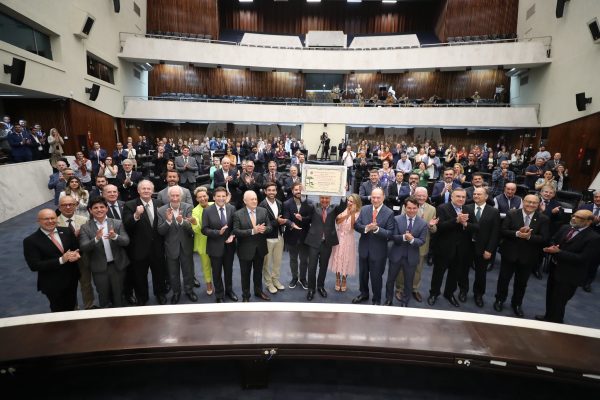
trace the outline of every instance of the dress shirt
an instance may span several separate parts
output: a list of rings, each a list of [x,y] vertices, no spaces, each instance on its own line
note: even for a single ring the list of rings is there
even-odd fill
[[[98,229],[103,228],[102,237],[100,240],[95,237],[95,242],[98,243],[102,239],[105,254],[107,263],[114,261],[114,258],[110,244],[110,240],[104,236],[108,235],[108,225],[106,217],[103,222],[99,222],[98,220],[94,219],[94,223],[95,222]],[[114,237],[116,238],[112,240],[114,240],[118,237]]]

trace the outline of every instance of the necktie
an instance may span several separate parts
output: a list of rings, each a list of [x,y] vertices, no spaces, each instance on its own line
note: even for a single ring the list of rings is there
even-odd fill
[[[114,220],[115,219],[119,220],[121,219],[119,214],[118,212],[115,204],[112,204],[111,207]]]
[[[256,227],[256,218],[255,211],[253,210],[251,211],[250,212],[250,217],[253,228]]]
[[[59,249],[61,253],[64,253],[64,249],[60,242],[56,239],[55,234],[55,232],[51,232],[48,236],[55,246]]]
[[[188,163],[188,158],[186,157],[184,157],[184,163],[188,164],[186,163]]]
[[[450,192],[448,191],[446,191],[445,196],[445,201],[443,202],[447,203],[449,202],[450,196]]]
[[[222,226],[225,226],[227,223],[224,212],[224,208],[222,206],[220,209],[220,219]]]
[[[482,207],[478,206],[476,212],[475,216],[476,216],[477,221],[479,221],[481,217],[481,208]]]
[[[577,230],[573,228],[571,228],[568,232],[566,236],[566,241],[570,241],[573,237],[575,233]]]
[[[74,233],[75,233],[75,229],[72,223],[72,219],[67,219],[67,227]]]
[[[325,208],[323,208],[322,211],[322,220],[324,224],[326,221],[327,216],[327,212]]]
[[[412,232],[413,226],[413,218],[409,218],[408,231],[411,232]]]
[[[600,207],[598,206],[596,206],[593,214],[595,216],[599,216],[600,214]]]
[[[154,218],[153,210],[149,203],[146,203],[144,207],[145,207],[150,223],[151,226],[153,226]]]
[[[271,181],[273,182],[277,181],[275,179],[275,175],[273,172],[271,175]]]
[[[508,208],[509,210],[512,209],[511,204],[512,198],[508,198],[507,196]]]
[[[420,208],[419,206],[418,215],[422,218],[424,214],[424,208],[422,205]]]
[[[526,227],[529,227],[531,219],[529,215],[526,215],[525,220],[524,222]]]
[[[376,223],[377,211],[377,209],[375,208],[373,208],[373,213],[372,217],[373,215],[372,222],[375,223]]]

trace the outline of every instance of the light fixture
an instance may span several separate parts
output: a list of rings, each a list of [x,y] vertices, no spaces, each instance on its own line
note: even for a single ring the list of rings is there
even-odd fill
[[[347,0],[348,3],[360,3],[363,1],[361,0]]]
[[[319,3],[322,1],[320,0],[307,0],[308,3]]]
[[[396,0],[382,0],[382,3],[395,3],[398,1]]]
[[[253,2],[253,0],[239,0],[240,3],[248,3]]]

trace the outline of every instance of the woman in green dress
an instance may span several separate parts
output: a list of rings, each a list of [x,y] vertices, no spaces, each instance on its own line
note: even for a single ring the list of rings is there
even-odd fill
[[[413,171],[413,173],[419,175],[419,181],[418,186],[427,188],[428,184],[429,176],[425,162],[420,161],[417,165],[417,169],[416,167]]]
[[[194,233],[194,251],[198,252],[201,262],[203,274],[206,285],[206,292],[209,296],[213,294],[214,289],[213,287],[212,270],[209,256],[206,252],[207,237],[201,233],[202,223],[202,216],[204,209],[214,203],[209,203],[209,197],[206,187],[200,186],[195,189],[194,192],[198,204],[192,211],[192,216],[195,220],[192,226]]]

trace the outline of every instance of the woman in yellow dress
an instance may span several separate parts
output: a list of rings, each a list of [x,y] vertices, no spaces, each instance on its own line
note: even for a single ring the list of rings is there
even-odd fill
[[[198,204],[192,211],[192,216],[195,220],[192,226],[194,233],[194,251],[198,252],[201,262],[203,274],[206,285],[206,292],[209,296],[213,294],[214,289],[213,287],[212,270],[209,256],[206,252],[207,236],[201,233],[202,223],[202,216],[204,209],[213,203],[209,203],[209,197],[206,187],[200,186],[195,189],[194,192]]]

